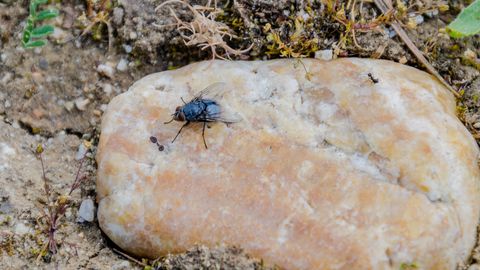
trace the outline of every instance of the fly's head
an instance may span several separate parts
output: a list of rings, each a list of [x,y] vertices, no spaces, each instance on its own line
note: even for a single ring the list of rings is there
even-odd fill
[[[180,121],[181,122],[185,121],[185,115],[183,111],[183,106],[180,106],[176,107],[175,113],[172,115],[174,120],[176,121]]]

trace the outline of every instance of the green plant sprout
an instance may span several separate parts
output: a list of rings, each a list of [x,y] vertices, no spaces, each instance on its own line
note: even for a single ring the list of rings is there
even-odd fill
[[[474,35],[480,32],[480,0],[476,0],[467,7],[460,12],[456,19],[447,26],[447,30],[450,36],[454,38],[459,38]]]
[[[59,15],[59,11],[55,9],[49,9],[43,10],[37,13],[37,8],[40,4],[44,4],[48,2],[48,0],[31,0],[29,8],[29,16],[26,23],[23,33],[22,40],[22,44],[24,48],[32,48],[44,46],[47,42],[46,39],[40,39],[54,32],[54,27],[51,25],[44,25],[37,27],[34,25],[39,21],[40,21],[57,17]]]

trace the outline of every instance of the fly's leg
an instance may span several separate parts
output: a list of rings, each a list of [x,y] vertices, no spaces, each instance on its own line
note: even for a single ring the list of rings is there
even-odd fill
[[[180,134],[182,130],[185,126],[189,125],[190,122],[188,120],[180,129],[172,141],[173,144],[176,139]]]
[[[204,134],[205,132],[205,128],[207,124],[207,122],[204,122],[203,124],[202,135],[203,141],[206,149],[208,149],[205,138]]]

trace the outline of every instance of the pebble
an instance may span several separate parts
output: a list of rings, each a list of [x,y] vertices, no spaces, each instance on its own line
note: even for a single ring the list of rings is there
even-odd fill
[[[90,102],[90,100],[85,98],[80,98],[82,97],[78,98],[74,101],[75,105],[75,106],[78,110],[83,111],[87,108],[86,107]]]
[[[468,48],[464,51],[463,55],[468,58],[471,59],[475,59],[477,58],[477,54],[472,50],[469,48]]]
[[[30,232],[31,232],[31,228],[22,223],[18,223],[17,225],[16,223],[14,230],[15,234],[20,235],[24,235]]]
[[[38,84],[39,84],[45,81],[45,79],[43,75],[41,74],[43,73],[37,72],[33,72],[31,75],[33,80]]]
[[[388,28],[387,30],[389,38],[393,38],[397,35],[396,31],[392,28]]]
[[[48,61],[44,58],[40,58],[39,63],[39,68],[44,70],[48,69]]]
[[[125,51],[127,54],[131,53],[133,49],[132,46],[125,44],[124,43],[123,47]]]
[[[77,221],[79,222],[83,222],[87,221],[88,222],[92,222],[94,219],[94,209],[95,211],[94,203],[92,199],[84,199],[81,204],[78,212],[78,216]]]
[[[6,84],[12,80],[14,76],[13,73],[9,72],[6,72],[2,78],[1,81],[4,84]]]
[[[11,102],[9,100],[5,100],[4,105],[5,108],[7,109],[11,107]]]
[[[417,25],[422,24],[424,21],[424,17],[421,15],[419,15],[415,17],[415,21]]]
[[[468,270],[480,270],[480,264],[473,264],[469,266]]]
[[[102,115],[102,111],[97,109],[95,109],[94,111],[93,109],[93,114],[96,116],[101,116]]]
[[[0,61],[2,62],[6,62],[6,61],[8,57],[6,53],[2,53],[0,56]]]
[[[430,18],[432,18],[438,15],[439,12],[438,9],[434,9],[434,10],[426,12],[425,15]]]
[[[119,7],[115,7],[113,11],[113,23],[117,25],[121,25],[122,21],[123,21],[124,13],[124,9]]]
[[[130,39],[133,40],[137,39],[137,33],[135,32],[130,32],[129,35]]]
[[[111,79],[113,79],[114,75],[114,69],[109,65],[105,64],[101,64],[97,67],[97,71],[102,75]]]
[[[402,64],[404,64],[408,62],[407,58],[404,56],[403,56],[399,59],[399,63]]]
[[[75,105],[74,102],[70,101],[68,101],[64,103],[64,107],[65,107],[67,111],[71,112],[73,109]]]
[[[85,143],[80,143],[80,144],[76,153],[75,158],[77,161],[82,159],[85,155],[88,150],[88,148],[83,144]]]
[[[477,123],[473,124],[473,127],[477,129],[480,129],[480,122],[475,122]]]
[[[102,87],[103,91],[107,96],[111,94],[113,90],[113,86],[111,84],[107,83],[103,84]]]
[[[114,265],[113,265],[111,269],[114,270],[127,270],[132,269],[132,267],[129,261],[124,261],[126,260],[122,261],[121,262]]]
[[[128,61],[126,59],[122,58],[118,63],[116,68],[118,69],[116,70],[122,71],[126,71],[128,68]]]
[[[37,47],[33,50],[35,54],[41,54],[42,52],[42,47]]]
[[[328,61],[333,59],[333,50],[331,49],[326,49],[328,50],[324,50],[316,51],[315,54],[315,58],[318,59],[324,60]]]
[[[61,41],[66,40],[67,35],[68,37],[68,32],[65,31],[58,27],[55,27],[53,32],[50,36],[53,40],[57,41]]]

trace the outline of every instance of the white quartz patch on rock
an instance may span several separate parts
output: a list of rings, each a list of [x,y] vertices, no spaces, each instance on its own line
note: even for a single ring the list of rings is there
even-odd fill
[[[474,140],[455,115],[455,99],[433,77],[419,70],[388,61],[349,58],[325,62],[312,59],[244,62],[209,61],[193,64],[177,70],[153,74],[136,82],[129,91],[114,98],[105,112],[97,157],[98,167],[97,187],[99,207],[97,216],[101,227],[114,242],[132,254],[154,258],[170,252],[183,251],[197,244],[213,247],[218,245],[239,246],[252,255],[285,269],[399,269],[401,265],[415,264],[421,269],[453,269],[467,259],[475,242],[476,228],[480,213],[478,148]],[[184,123],[175,121],[166,125],[177,106],[183,105],[181,97],[187,102],[201,90],[215,82],[224,82],[227,89],[221,103],[241,116],[241,121],[233,124],[211,123],[204,133],[209,148],[205,149],[202,139],[202,124],[192,123],[184,129],[175,142],[170,143]],[[150,141],[152,135],[158,140],[156,144]]]
[[[9,167],[8,162],[9,158],[10,158],[16,154],[14,149],[7,144],[8,143],[0,142],[0,171],[2,171]]]

